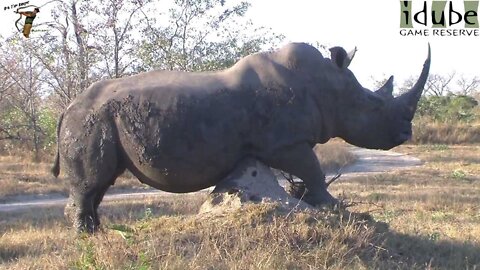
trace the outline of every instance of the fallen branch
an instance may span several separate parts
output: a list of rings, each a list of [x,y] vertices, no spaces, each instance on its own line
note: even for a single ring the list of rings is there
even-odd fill
[[[326,186],[327,188],[334,182],[339,179],[342,175],[339,171],[337,174],[330,179],[328,180],[326,180]]]
[[[293,175],[289,173],[285,173],[284,171],[279,170],[279,171],[286,180],[292,185],[301,185],[302,181],[295,181]],[[326,186],[327,188],[334,182],[339,179],[342,175],[342,174],[339,169],[339,172],[329,180],[326,180]]]

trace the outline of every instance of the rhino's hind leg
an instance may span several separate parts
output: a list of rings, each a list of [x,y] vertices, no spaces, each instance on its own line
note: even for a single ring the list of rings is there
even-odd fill
[[[65,209],[65,214],[73,223],[74,228],[79,232],[85,232],[92,233],[98,230],[100,225],[100,220],[98,210],[99,205],[108,189],[115,181],[118,175],[120,175],[123,170],[119,170],[114,176],[109,178],[110,180],[106,181],[103,179],[95,179],[98,181],[80,181],[83,182],[88,182],[89,184],[88,188],[84,188],[87,186],[82,186],[72,185],[70,193],[69,201]]]
[[[83,193],[73,188],[70,192],[70,196],[69,201],[65,209],[65,214],[67,217],[73,224],[73,226],[77,232],[85,232],[92,233],[98,230],[100,223],[99,217],[94,203],[96,194],[92,193]]]
[[[99,229],[100,222],[97,210],[100,203],[109,187],[114,184],[116,179],[125,169],[120,157],[114,134],[107,126],[100,126],[90,134],[85,143],[85,147],[79,151],[73,151],[70,155],[66,154],[63,159],[71,185],[69,202],[65,210],[65,216],[72,221],[75,228],[78,232],[87,232],[92,233]]]
[[[105,174],[90,175],[90,177],[86,179],[78,179],[71,182],[76,183],[71,186],[69,201],[65,209],[65,214],[73,223],[74,228],[79,232],[85,232],[92,233],[98,230],[100,223],[100,219],[98,213],[98,208],[105,194],[110,186],[113,185],[116,179],[125,169],[119,168],[112,175],[108,176],[105,171]]]

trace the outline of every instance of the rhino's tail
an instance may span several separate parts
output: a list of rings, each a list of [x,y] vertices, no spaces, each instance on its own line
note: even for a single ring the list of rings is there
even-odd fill
[[[55,158],[53,168],[52,166],[51,171],[54,176],[54,177],[58,177],[58,176],[60,172],[60,164],[59,145],[59,138],[60,130],[62,123],[64,115],[64,113],[62,113],[59,118],[56,130],[57,144],[57,146]]]

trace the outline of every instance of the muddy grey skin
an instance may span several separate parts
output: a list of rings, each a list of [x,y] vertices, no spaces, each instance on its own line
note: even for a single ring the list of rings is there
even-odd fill
[[[353,57],[339,47],[331,48],[331,59],[325,58],[315,47],[302,43],[292,43],[276,51],[250,55],[242,59],[232,67],[223,71],[195,73],[168,71],[153,71],[119,79],[97,82],[76,98],[62,115],[58,127],[58,150],[53,172],[58,177],[61,165],[71,183],[70,202],[66,209],[78,230],[92,232],[99,226],[97,209],[105,193],[119,175],[127,169],[142,182],[163,191],[181,193],[197,191],[217,184],[243,160],[248,157],[257,159],[269,166],[295,175],[304,181],[308,192],[303,199],[311,205],[333,204],[337,201],[326,189],[325,176],[312,149],[316,143],[324,143],[334,137],[340,137],[355,145],[368,148],[389,149],[409,139],[411,135],[411,121],[428,75],[430,63],[430,50],[419,80],[409,92],[397,98],[392,97],[392,78],[380,89],[375,92],[363,88],[347,67]]]

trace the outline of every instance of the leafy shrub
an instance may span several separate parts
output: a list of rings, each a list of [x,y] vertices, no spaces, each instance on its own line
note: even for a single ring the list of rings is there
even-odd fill
[[[422,97],[419,102],[413,126],[414,132],[412,140],[413,143],[428,144],[438,144],[442,145],[447,144],[480,143],[480,126],[478,122],[480,119],[480,112],[477,100],[470,96],[450,94],[446,96],[432,96]]]
[[[11,107],[0,113],[0,123],[2,123],[0,131],[0,138],[4,138],[6,140],[0,140],[0,152],[4,151],[9,152],[18,152],[19,150],[34,151],[35,142],[40,150],[51,150],[55,146],[56,138],[56,128],[57,116],[55,112],[49,108],[42,108],[34,116],[26,114],[17,108]],[[32,118],[32,117],[35,117],[35,126]]]
[[[40,128],[42,131],[43,138],[42,139],[42,145],[44,150],[48,150],[56,145],[56,132],[57,118],[57,114],[50,109],[48,108],[44,108],[39,114],[38,120],[38,124]]]
[[[426,117],[432,120],[440,122],[462,122],[469,123],[477,119],[478,116],[476,115],[474,110],[478,103],[473,97],[462,95],[450,95],[446,96],[430,96],[421,98],[418,104],[417,113],[417,117]]]

